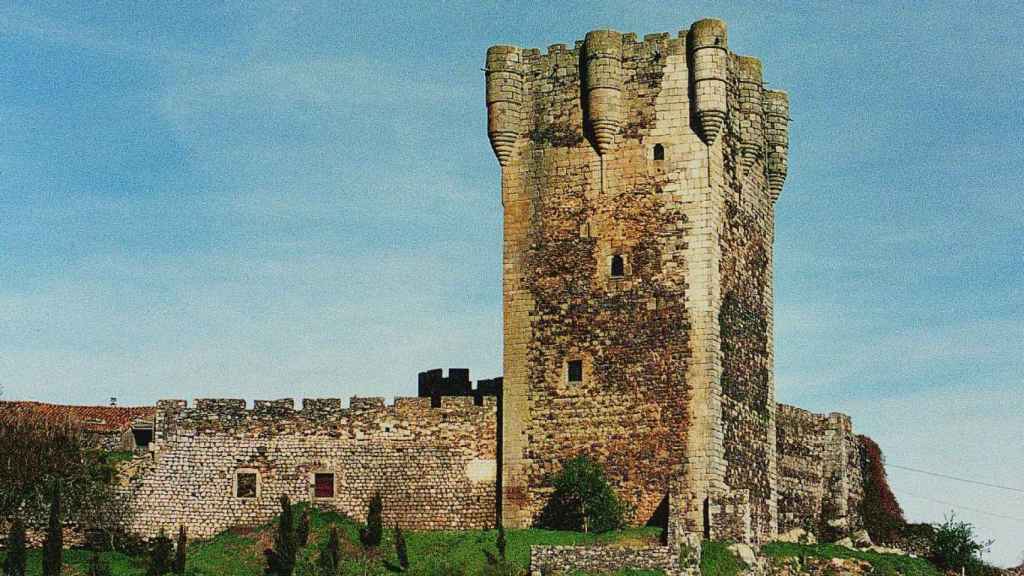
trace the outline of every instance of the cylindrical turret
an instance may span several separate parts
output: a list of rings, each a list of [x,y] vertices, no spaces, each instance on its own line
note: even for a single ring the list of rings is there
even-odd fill
[[[736,56],[736,67],[739,91],[740,127],[740,147],[741,161],[744,166],[750,166],[756,159],[761,158],[764,152],[764,117],[762,67],[758,59],[745,56]]]
[[[705,19],[694,23],[690,30],[689,46],[694,86],[695,110],[706,143],[710,146],[715,141],[724,123],[727,109],[727,34],[725,22],[714,19]]]
[[[523,77],[521,51],[517,46],[499,45],[488,48],[486,62],[486,101],[488,112],[488,133],[491,144],[501,166],[506,166],[512,154],[520,132],[523,95]]]
[[[616,136],[619,132],[622,121],[621,88],[622,82],[622,34],[611,30],[590,31],[585,37],[583,49],[588,117],[598,153],[602,155],[606,152],[614,148]]]
[[[767,162],[767,169],[769,190],[773,200],[777,200],[781,192],[788,171],[788,136],[789,106],[788,95],[782,91],[765,90],[764,95],[765,116],[767,125],[766,138],[768,147]]]

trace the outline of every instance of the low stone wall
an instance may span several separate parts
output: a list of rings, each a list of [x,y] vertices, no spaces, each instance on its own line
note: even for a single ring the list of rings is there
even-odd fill
[[[570,573],[574,571],[581,571],[598,574],[615,572],[624,569],[649,570],[663,570],[667,576],[699,575],[696,566],[681,566],[678,552],[674,548],[666,546],[633,549],[608,546],[531,546],[531,573],[545,575]]]
[[[173,534],[179,525],[187,526],[192,537],[208,537],[233,526],[255,526],[266,522],[279,513],[279,498],[286,493],[293,502],[312,501],[320,508],[336,510],[358,520],[364,520],[371,497],[381,493],[385,525],[419,530],[488,528],[494,526],[496,514],[496,433],[497,409],[494,397],[485,398],[481,407],[468,398],[443,398],[440,407],[433,408],[429,398],[398,398],[392,406],[377,398],[353,398],[348,409],[342,409],[340,400],[306,401],[302,410],[294,410],[292,400],[260,401],[249,411],[242,400],[201,400],[191,409],[182,401],[161,401],[152,453],[133,462],[134,476],[122,487],[131,511],[129,530],[150,537],[162,529]],[[333,477],[333,496],[317,496],[317,474]],[[239,497],[240,474],[255,475],[254,494]]]
[[[824,415],[780,404],[777,413],[778,490],[779,534],[799,527],[819,534],[822,528],[830,525],[841,532],[849,533],[862,526],[859,509],[863,495],[861,461],[858,442],[849,417],[839,413]]]

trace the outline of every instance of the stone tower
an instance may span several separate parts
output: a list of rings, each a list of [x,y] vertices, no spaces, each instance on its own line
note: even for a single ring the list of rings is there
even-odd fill
[[[775,413],[772,340],[772,254],[774,207],[786,175],[788,110],[786,93],[763,89],[760,61],[729,52],[725,23],[703,19],[677,35],[651,34],[642,39],[610,30],[592,31],[572,48],[556,43],[546,52],[501,45],[487,50],[486,97],[490,140],[501,167],[504,220],[504,385],[502,398],[501,517],[506,526],[527,526],[539,515],[550,492],[546,477],[570,457],[585,453],[603,464],[619,494],[632,505],[635,524],[668,518],[674,531],[754,541],[772,537],[777,527]]]

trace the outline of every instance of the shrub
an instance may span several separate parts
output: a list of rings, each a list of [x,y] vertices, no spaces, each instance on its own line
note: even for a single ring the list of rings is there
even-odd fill
[[[381,496],[378,492],[370,501],[369,506],[366,526],[360,530],[360,539],[364,546],[369,549],[378,547],[382,541],[383,529],[383,516],[382,518],[383,505]]]
[[[889,486],[885,469],[884,457],[879,446],[870,437],[859,435],[862,469],[862,482],[864,495],[860,507],[865,527],[874,542],[896,544],[906,524],[903,512]]]
[[[61,512],[61,490],[59,484],[55,484],[53,488],[48,525],[43,547],[42,570],[43,576],[59,576],[62,570],[63,558],[63,528]]]
[[[332,526],[327,540],[321,549],[317,562],[317,572],[318,576],[335,576],[338,574],[341,560],[340,549],[340,541],[338,531],[336,526]]]
[[[26,535],[24,523],[20,519],[16,519],[12,522],[7,539],[7,555],[3,567],[5,576],[25,576],[26,572]]]
[[[278,524],[278,529],[274,539],[274,545],[272,549],[266,549],[264,553],[267,565],[265,572],[268,576],[291,576],[294,570],[298,549],[298,545],[292,510],[288,494],[283,494],[280,499],[281,513]]]
[[[111,576],[111,569],[109,565],[101,556],[98,551],[93,551],[88,564],[87,572],[87,576]]]
[[[936,524],[932,546],[931,561],[944,570],[958,570],[962,568],[971,576],[980,576],[992,573],[990,568],[981,560],[981,554],[989,549],[992,541],[978,541],[972,524],[957,520],[955,514],[950,513],[942,524]]]
[[[181,575],[185,574],[186,561],[187,557],[187,534],[185,526],[181,525],[179,528],[178,536],[176,544],[173,568],[173,573]]]
[[[543,527],[560,530],[571,530],[587,532],[603,532],[621,528],[624,524],[624,507],[608,483],[601,466],[583,455],[567,461],[562,470],[550,479],[554,490],[539,518],[538,524]]]
[[[150,542],[148,558],[147,576],[162,576],[173,571],[172,553],[173,545],[171,540],[161,528],[160,534]]]

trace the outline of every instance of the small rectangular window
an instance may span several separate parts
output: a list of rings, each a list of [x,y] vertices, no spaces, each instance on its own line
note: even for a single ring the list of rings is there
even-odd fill
[[[316,473],[314,476],[314,496],[317,498],[333,498],[335,488],[334,477],[334,473]]]
[[[575,383],[582,382],[583,378],[583,365],[581,360],[572,360],[567,362],[567,378],[568,382]]]
[[[236,476],[236,497],[241,498],[257,498],[257,474],[254,472],[238,472]]]

